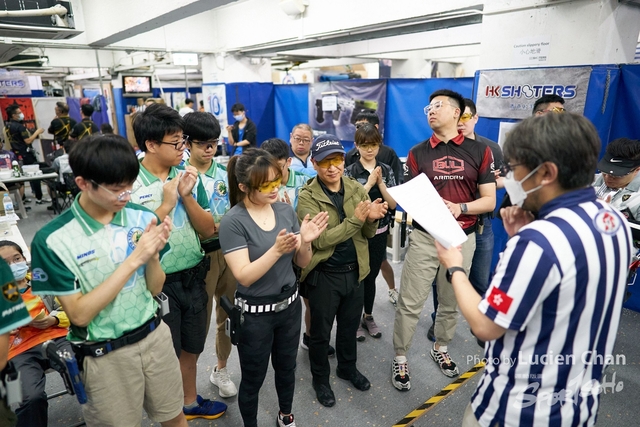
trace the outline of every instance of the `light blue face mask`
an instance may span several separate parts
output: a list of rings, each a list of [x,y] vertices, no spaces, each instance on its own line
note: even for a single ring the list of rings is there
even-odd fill
[[[16,281],[19,281],[23,280],[26,276],[28,272],[29,268],[26,261],[23,261],[25,262],[14,263],[10,265],[11,270]]]
[[[242,121],[244,117],[244,115],[242,114],[238,114],[240,115],[235,115],[233,116],[236,121]]]

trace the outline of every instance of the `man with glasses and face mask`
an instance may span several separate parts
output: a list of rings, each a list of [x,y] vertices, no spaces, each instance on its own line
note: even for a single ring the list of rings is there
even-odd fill
[[[544,426],[591,426],[595,424],[602,390],[603,371],[613,351],[621,314],[632,250],[631,232],[621,213],[596,197],[596,192],[589,185],[593,178],[600,149],[600,141],[595,127],[584,117],[573,114],[550,114],[526,119],[510,132],[503,148],[509,171],[505,177],[505,187],[515,205],[501,210],[501,214],[509,239],[489,288],[483,297],[475,293],[462,268],[464,260],[459,248],[438,246],[439,259],[447,270],[462,313],[477,336],[487,342],[485,349],[485,369],[463,419],[462,427],[495,426],[515,427]],[[539,213],[535,220],[532,212]]]
[[[329,212],[329,225],[316,240],[312,242],[313,253],[311,261],[302,271],[301,280],[304,291],[308,297],[311,311],[311,323],[309,345],[310,366],[313,378],[312,385],[319,403],[328,407],[335,405],[335,398],[329,382],[330,366],[327,353],[333,324],[337,319],[336,350],[338,365],[336,372],[338,377],[350,381],[357,390],[365,391],[370,388],[370,382],[356,369],[357,349],[356,335],[363,307],[364,287],[361,283],[369,272],[368,238],[375,236],[379,219],[387,213],[387,203],[380,200],[370,201],[366,191],[356,180],[343,177],[345,151],[337,136],[326,134],[316,138],[311,149],[312,162],[318,174],[304,186],[300,192],[297,213],[300,221],[308,214],[313,217],[320,212]]]
[[[405,168],[405,182],[423,173],[428,177],[469,239],[462,245],[465,272],[469,272],[475,248],[475,233],[478,214],[492,211],[495,207],[495,177],[493,171],[493,157],[489,148],[465,137],[458,129],[459,118],[464,108],[464,98],[458,93],[448,90],[438,90],[430,95],[430,103],[424,110],[434,135],[410,149]],[[458,367],[449,355],[447,346],[454,336],[457,322],[457,302],[450,284],[446,279],[445,270],[438,261],[434,238],[419,224],[414,221],[408,249],[403,267],[395,321],[393,342],[396,355],[392,363],[392,383],[400,392],[411,389],[407,357],[419,317],[432,285],[436,281],[439,302],[434,328],[436,340],[430,354],[445,376],[454,377],[459,374]]]
[[[311,161],[310,151],[313,138],[312,129],[308,124],[301,123],[294,126],[290,135],[290,140],[291,150],[293,154],[290,168],[311,177],[315,177],[317,173],[312,164]]]
[[[166,105],[154,104],[136,115],[133,126],[137,144],[146,154],[140,163],[140,171],[133,187],[132,201],[153,210],[161,220],[168,217],[172,220],[173,228],[169,238],[170,249],[161,261],[166,277],[162,290],[168,298],[170,311],[163,319],[170,326],[175,352],[179,359],[183,378],[184,402],[184,412],[188,419],[199,418],[213,419],[221,416],[226,409],[226,405],[203,398],[196,393],[196,372],[198,355],[203,351],[206,338],[207,310],[208,297],[204,280],[209,269],[210,258],[205,256],[200,243],[200,238],[205,240],[214,236],[216,231],[214,219],[210,211],[209,202],[202,180],[198,179],[198,170],[192,165],[177,169],[182,159],[187,137],[183,134],[184,120],[176,111]]]

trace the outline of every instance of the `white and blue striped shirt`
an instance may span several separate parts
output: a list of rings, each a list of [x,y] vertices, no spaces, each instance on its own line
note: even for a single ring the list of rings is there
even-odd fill
[[[594,188],[586,188],[561,195],[544,205],[539,214],[539,219],[524,227],[508,242],[490,286],[479,306],[480,311],[507,330],[502,337],[486,345],[487,366],[472,399],[473,411],[481,426],[591,426],[595,424],[599,401],[600,385],[607,356],[612,353],[619,322],[632,250],[630,229],[621,213],[596,198]]]

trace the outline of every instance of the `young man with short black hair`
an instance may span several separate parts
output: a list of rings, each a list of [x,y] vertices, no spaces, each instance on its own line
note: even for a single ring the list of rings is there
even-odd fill
[[[188,114],[194,112],[193,105],[194,107],[194,102],[192,99],[188,98],[186,99],[185,100],[185,105],[179,111],[180,116],[183,117]]]
[[[232,105],[231,110],[233,117],[235,121],[233,125],[228,125],[227,127],[229,144],[232,146],[231,155],[241,155],[246,149],[257,147],[257,128],[254,122],[247,117],[245,107],[242,103],[236,103]]]
[[[145,208],[128,202],[139,166],[131,145],[119,135],[81,140],[70,155],[70,164],[81,192],[71,207],[36,233],[31,247],[33,293],[39,295],[57,295],[71,323],[68,339],[73,342],[88,400],[83,407],[84,418],[88,425],[137,425],[141,423],[143,407],[151,419],[166,426],[187,426],[182,409],[183,402],[180,371],[178,361],[171,351],[170,330],[162,320],[158,307],[153,297],[161,292],[165,277],[161,263],[172,226],[169,217],[160,222],[154,213]]]
[[[196,168],[207,195],[210,210],[216,224],[216,235],[201,242],[202,249],[211,260],[211,266],[205,279],[206,289],[208,295],[207,308],[207,336],[213,307],[213,299],[216,304],[216,341],[215,345],[217,360],[217,365],[213,369],[209,380],[219,388],[219,395],[224,398],[235,396],[238,392],[235,384],[231,381],[227,366],[227,361],[231,353],[232,347],[230,339],[225,332],[225,323],[228,316],[220,304],[221,296],[226,295],[232,302],[236,288],[236,281],[222,254],[219,238],[217,234],[219,223],[230,207],[229,200],[227,170],[225,166],[216,162],[214,158],[220,133],[220,126],[218,120],[211,113],[195,112],[184,116],[184,132],[188,137],[187,142],[190,152],[190,157],[186,164]]]
[[[295,210],[297,206],[299,190],[311,177],[300,172],[296,171],[291,168],[291,158],[289,155],[289,147],[286,142],[278,138],[271,138],[262,143],[261,148],[273,155],[277,161],[282,170],[282,184],[279,190],[279,195],[280,201],[290,204]]]
[[[94,112],[94,108],[91,104],[87,103],[81,105],[81,112],[82,120],[73,127],[71,132],[69,135],[70,138],[78,140],[99,133],[99,129],[95,123],[91,119],[92,115]]]
[[[174,349],[180,361],[183,382],[185,413],[188,419],[199,418],[214,419],[226,412],[226,405],[203,398],[197,394],[196,385],[197,358],[205,348],[207,315],[206,307],[208,299],[204,280],[209,269],[209,258],[205,257],[200,245],[200,236],[207,239],[215,235],[215,225],[213,217],[209,211],[209,202],[202,181],[198,179],[198,172],[195,167],[176,168],[181,163],[187,140],[183,134],[184,121],[174,109],[162,104],[153,104],[137,114],[133,124],[136,141],[140,149],[146,153],[140,164],[140,171],[133,187],[132,201],[154,210],[162,221],[166,216],[172,219],[173,227],[169,240],[171,248],[161,262],[167,276],[162,290],[168,296],[170,311],[164,318],[171,329]]]
[[[465,137],[458,129],[459,118],[464,108],[464,99],[459,93],[446,89],[433,92],[424,111],[433,133],[431,137],[411,148],[405,168],[405,182],[423,173],[427,176],[468,238],[462,245],[465,272],[469,271],[475,248],[475,233],[478,214],[492,211],[495,207],[496,193],[492,154],[489,148]],[[448,345],[454,337],[457,323],[457,302],[451,284],[446,281],[445,272],[437,257],[435,239],[421,225],[414,221],[401,278],[401,285],[394,325],[394,343],[395,356],[392,362],[392,383],[399,391],[407,391],[411,388],[407,357],[420,315],[434,280],[436,281],[439,302],[434,328],[436,341],[429,354],[445,376],[452,377],[459,375],[458,367],[448,353]]]

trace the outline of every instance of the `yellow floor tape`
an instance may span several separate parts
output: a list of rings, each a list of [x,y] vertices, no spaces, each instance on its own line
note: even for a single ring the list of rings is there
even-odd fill
[[[480,362],[463,374],[450,384],[445,387],[438,393],[429,399],[417,408],[412,411],[401,420],[392,426],[394,427],[406,427],[411,425],[419,418],[424,415],[447,396],[466,382],[484,367],[484,362]]]

